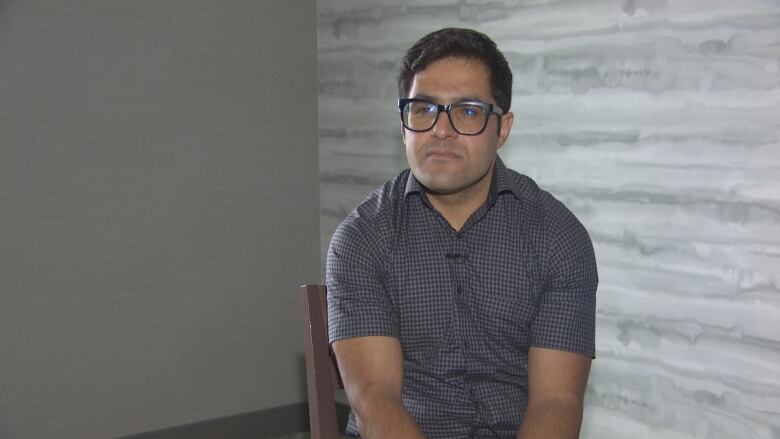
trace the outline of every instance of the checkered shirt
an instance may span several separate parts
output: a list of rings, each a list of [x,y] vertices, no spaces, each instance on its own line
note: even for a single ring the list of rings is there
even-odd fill
[[[515,438],[528,401],[527,360],[530,345],[594,356],[595,302],[598,279],[593,249],[587,231],[568,209],[529,178],[506,168],[498,158],[487,202],[470,217],[460,231],[455,231],[430,203],[420,183],[406,170],[376,190],[351,212],[333,234],[327,257],[327,282],[330,341],[363,336],[391,336],[400,339],[404,355],[403,403],[428,438]],[[358,435],[354,416],[350,416],[347,434]]]

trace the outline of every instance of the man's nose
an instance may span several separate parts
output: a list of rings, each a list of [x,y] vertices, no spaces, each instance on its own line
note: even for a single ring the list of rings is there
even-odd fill
[[[437,119],[432,129],[433,131],[433,135],[438,138],[442,138],[454,137],[458,134],[452,125],[450,121],[449,114],[443,111],[438,114]]]

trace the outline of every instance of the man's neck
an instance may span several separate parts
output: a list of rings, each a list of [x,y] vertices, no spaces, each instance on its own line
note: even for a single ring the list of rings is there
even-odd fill
[[[429,192],[427,194],[428,198],[432,205],[447,221],[454,230],[459,231],[465,224],[471,215],[487,201],[495,170],[495,163],[490,171],[476,184],[466,190],[453,194],[437,194]]]

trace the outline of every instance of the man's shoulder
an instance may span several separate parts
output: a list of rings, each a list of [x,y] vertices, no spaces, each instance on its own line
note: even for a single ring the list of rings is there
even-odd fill
[[[584,225],[564,203],[551,193],[539,186],[534,180],[529,177],[511,170],[508,174],[513,181],[517,189],[516,194],[521,201],[522,217],[527,218],[522,223],[522,227],[526,228],[531,245],[536,249],[543,270],[551,273],[568,267],[576,271],[586,267],[592,267],[592,279],[597,279],[593,254],[593,248],[590,236]],[[565,262],[577,260],[573,263]]]
[[[506,175],[509,181],[514,194],[520,200],[529,208],[546,214],[549,213],[555,216],[565,215],[570,212],[556,197],[546,190],[541,188],[531,177],[520,173],[512,169],[506,168]]]
[[[411,171],[406,169],[374,190],[366,197],[349,213],[336,230],[336,234],[342,235],[346,233],[359,232],[363,238],[369,238],[379,234],[392,231],[398,215],[404,201],[406,186]]]
[[[407,182],[411,172],[407,169],[378,187],[354,208],[351,216],[356,216],[366,221],[382,221],[403,203]]]
[[[539,224],[550,232],[567,232],[577,234],[587,233],[581,222],[569,208],[560,200],[556,196],[539,186],[532,178],[511,169],[507,169],[507,176],[511,181],[515,189],[515,194],[532,215],[540,220]]]

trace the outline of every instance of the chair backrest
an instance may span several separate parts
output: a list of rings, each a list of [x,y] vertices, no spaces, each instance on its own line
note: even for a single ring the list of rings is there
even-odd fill
[[[335,391],[343,387],[335,360],[330,354],[328,335],[326,289],[324,285],[301,285],[301,291],[303,310],[304,332],[305,341],[304,346],[307,375],[307,386],[311,439],[339,439],[338,422],[335,397]]]

